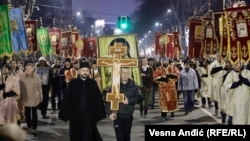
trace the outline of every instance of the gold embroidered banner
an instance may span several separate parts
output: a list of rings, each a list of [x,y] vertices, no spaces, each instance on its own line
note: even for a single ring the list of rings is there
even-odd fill
[[[162,33],[155,33],[155,55],[158,56],[164,56],[165,48],[165,46],[162,42],[162,37],[166,34]]]
[[[203,30],[202,29],[202,20],[199,18],[194,18],[189,20],[189,41],[188,52],[188,56],[191,58],[197,58],[201,57],[201,46]]]
[[[234,8],[226,9],[226,15],[228,28],[229,42],[230,46],[229,55],[229,59],[230,59],[232,63],[236,63],[241,60],[247,62],[250,60],[250,49],[249,51],[250,43],[250,34],[249,36],[250,22],[249,18],[250,16],[250,7],[248,6],[244,7],[238,7]]]
[[[213,25],[212,20],[211,18],[203,18],[203,31],[202,46],[203,56],[204,54],[209,55],[215,55],[217,53],[218,47],[217,41],[215,37],[214,29]]]
[[[71,40],[71,31],[63,31],[65,32],[61,32],[61,41],[60,56],[61,56],[65,58],[68,57],[70,57],[70,52],[72,51],[71,48],[71,43],[72,45]]]
[[[37,53],[38,49],[37,44],[37,38],[36,34],[37,26],[37,21],[33,20],[28,20],[30,21],[25,21],[26,33],[28,40],[28,53]]]
[[[223,24],[222,26],[223,12],[221,11],[216,11],[212,13],[213,21],[214,33],[215,37],[219,44],[220,42],[221,44],[222,36],[223,33],[222,32]]]
[[[98,57],[101,58],[105,58],[109,59],[115,57],[111,54],[109,54],[109,49],[117,43],[119,43],[123,46],[126,46],[127,49],[126,54],[119,56],[122,59],[126,59],[124,58],[131,59],[137,59],[139,58],[139,54],[138,50],[136,34],[127,34],[125,35],[105,36],[99,37],[97,38],[98,48]],[[102,88],[105,89],[110,87],[112,83],[112,67],[108,66],[106,67],[101,67],[101,72]],[[139,68],[135,67],[132,67],[131,70],[131,74],[130,78],[133,79],[138,86],[142,86],[141,75],[140,77],[140,72]]]
[[[53,54],[58,55],[60,55],[60,51],[61,41],[60,43],[61,37],[61,29],[55,28],[49,28],[49,33],[51,42],[53,49],[52,47],[53,51]]]
[[[97,38],[95,37],[90,37],[85,39],[84,40],[84,47],[82,52],[82,56],[86,57],[87,58],[92,57],[96,57],[98,56],[97,47]]]
[[[166,45],[166,48],[165,57],[172,58],[174,58],[174,38],[172,33],[168,33],[165,35],[167,39],[166,41],[167,41],[165,45]]]
[[[179,32],[173,32],[174,47],[174,56],[172,57],[177,58],[180,56],[181,52],[182,48],[181,50],[181,43],[180,45],[181,41],[181,36]]]
[[[228,57],[229,49],[228,38],[229,40],[228,33],[228,29],[226,17],[225,12],[224,12],[222,16],[222,21],[221,19],[220,27],[222,27],[222,31],[220,32],[222,32],[221,37],[220,49],[221,59],[224,60],[229,59]]]

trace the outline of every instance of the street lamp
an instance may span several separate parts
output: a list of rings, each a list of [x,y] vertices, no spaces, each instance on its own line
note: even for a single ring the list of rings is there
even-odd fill
[[[162,28],[163,24],[158,22],[157,22],[154,24],[158,27],[159,25],[160,29],[160,32],[162,32]]]

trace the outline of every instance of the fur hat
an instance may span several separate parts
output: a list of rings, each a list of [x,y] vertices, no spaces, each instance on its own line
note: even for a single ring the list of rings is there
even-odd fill
[[[90,70],[90,66],[88,62],[81,62],[79,68],[89,68]]]
[[[68,62],[71,63],[71,59],[70,58],[66,58],[64,62]]]
[[[41,61],[45,61],[46,62],[45,56],[44,58],[43,56],[39,58],[39,63]]]

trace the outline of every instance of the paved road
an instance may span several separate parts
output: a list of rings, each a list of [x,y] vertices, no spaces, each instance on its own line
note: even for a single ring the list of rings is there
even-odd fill
[[[160,117],[160,111],[156,102],[156,109],[149,109],[147,118],[140,117],[138,105],[137,106],[134,114],[134,118],[131,136],[131,141],[144,141],[144,125],[179,125],[186,124],[195,125],[204,124],[211,125],[220,123],[220,118],[213,115],[213,108],[211,109],[201,108],[200,104],[196,106],[195,110],[188,115],[184,115],[183,102],[182,98],[180,98],[179,107],[179,111],[176,112],[174,118],[171,118],[169,114],[166,121],[162,121]],[[35,137],[28,135],[27,141],[69,141],[68,123],[63,122],[57,118],[57,114],[51,114],[49,119],[42,119],[39,116],[39,121],[38,130],[39,132],[37,137]],[[113,127],[113,122],[108,119],[105,119],[98,123],[98,128],[104,140],[105,141],[116,141]],[[25,129],[26,125],[24,122],[21,126]],[[50,110],[47,112],[50,113]],[[156,99],[157,102],[157,96]],[[40,116],[40,111],[39,114]]]

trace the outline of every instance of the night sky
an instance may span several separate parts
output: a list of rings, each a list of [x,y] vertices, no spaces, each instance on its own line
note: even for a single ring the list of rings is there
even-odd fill
[[[105,19],[106,22],[116,22],[118,16],[128,16],[133,12],[136,7],[135,4],[135,0],[72,0],[72,6],[73,12],[76,11],[86,10],[89,14],[95,18]]]

